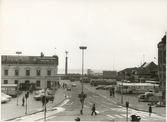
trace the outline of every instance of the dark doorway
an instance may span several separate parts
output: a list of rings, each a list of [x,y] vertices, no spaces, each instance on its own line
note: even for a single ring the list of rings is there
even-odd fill
[[[47,88],[51,89],[51,81],[47,81]]]

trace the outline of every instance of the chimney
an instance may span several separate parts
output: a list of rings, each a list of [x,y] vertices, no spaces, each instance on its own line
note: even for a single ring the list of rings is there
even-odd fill
[[[44,55],[42,51],[41,53],[41,57],[44,57]]]

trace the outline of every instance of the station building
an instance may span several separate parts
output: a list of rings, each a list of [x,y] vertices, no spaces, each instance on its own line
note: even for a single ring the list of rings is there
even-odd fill
[[[58,80],[58,77],[56,77],[58,68],[58,56],[44,56],[42,53],[41,56],[26,56],[8,55],[2,55],[1,58],[1,85],[4,84],[18,84],[19,87],[22,87],[21,84],[35,84],[35,86],[37,89],[46,88],[50,88],[54,86],[55,87],[57,82],[55,81]]]

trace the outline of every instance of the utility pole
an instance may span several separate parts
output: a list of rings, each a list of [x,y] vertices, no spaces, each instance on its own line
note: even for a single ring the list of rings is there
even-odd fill
[[[84,50],[88,48],[84,46],[80,46],[82,47],[78,47],[82,50],[82,88],[81,95],[82,103],[81,110],[81,114],[83,114],[83,106],[84,100],[83,102],[84,98],[83,85],[83,78],[84,64]]]
[[[68,63],[68,56],[67,58],[68,51],[65,51],[66,55],[65,62],[65,75],[67,78],[67,72],[68,68],[67,70],[68,65],[67,67]]]
[[[19,78],[18,78],[18,82],[17,82],[17,106],[18,106]],[[22,52],[20,52],[19,51],[15,53],[18,54],[18,75],[19,75],[19,60],[20,58],[19,58],[19,54],[21,54]],[[20,77],[18,76],[18,77]]]

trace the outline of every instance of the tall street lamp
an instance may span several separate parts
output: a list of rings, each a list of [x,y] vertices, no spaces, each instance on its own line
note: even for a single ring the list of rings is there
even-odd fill
[[[121,89],[122,93],[121,98],[121,102],[123,105],[123,83],[125,79],[125,77],[126,71],[124,69],[123,73],[123,77],[124,77],[122,81],[122,85]]]
[[[81,46],[79,47],[82,51],[82,88],[81,95],[82,99],[81,97],[82,101],[81,112],[82,115],[83,113],[83,101],[84,103],[83,98],[84,100],[83,95],[84,95],[83,88],[83,78],[84,64],[84,50],[88,48],[85,46]]]
[[[19,85],[19,78],[18,76],[17,88],[17,107],[18,105],[18,97]],[[18,74],[19,76],[19,54],[23,53],[21,52],[20,53],[19,51],[15,53],[18,54]]]
[[[54,75],[53,88],[53,95],[55,99],[55,83],[56,85],[55,76],[56,76],[55,73],[55,67],[56,59],[56,55],[53,55],[54,59],[53,58],[54,64]]]

